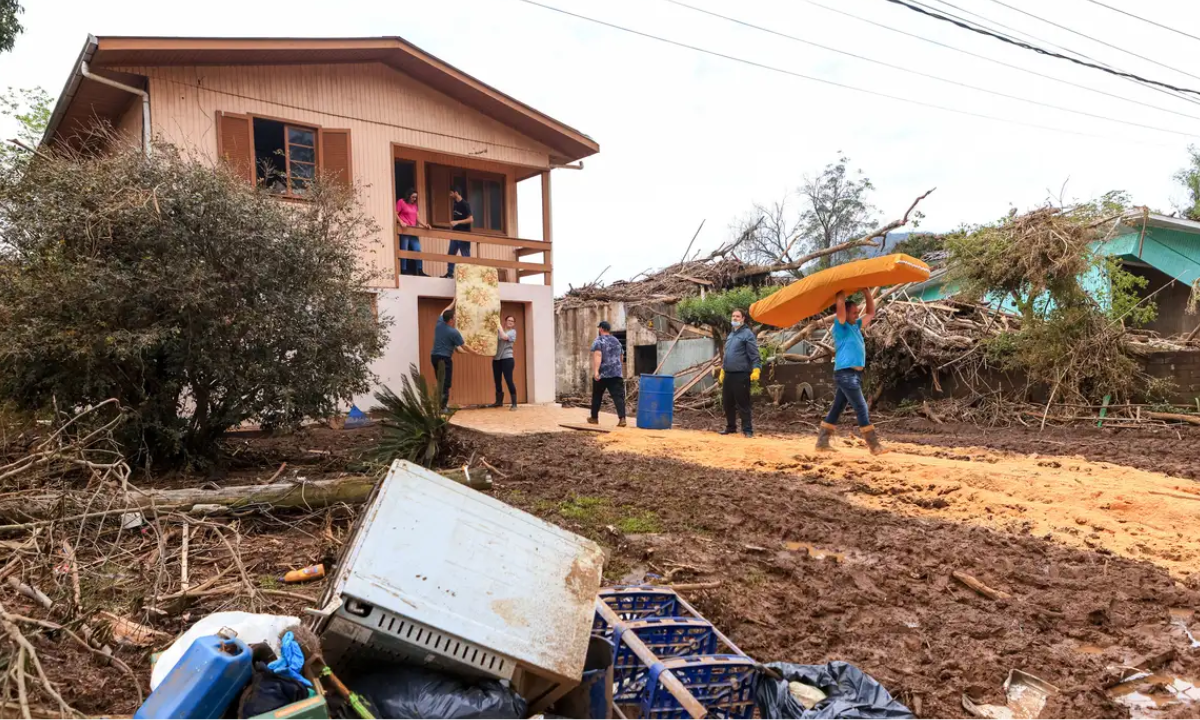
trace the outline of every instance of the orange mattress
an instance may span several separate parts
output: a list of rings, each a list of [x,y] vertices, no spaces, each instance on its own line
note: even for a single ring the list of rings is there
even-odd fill
[[[895,254],[850,262],[826,269],[804,278],[754,303],[750,308],[750,315],[755,321],[779,327],[788,327],[820,313],[835,304],[837,292],[851,293],[861,289],[887,286],[909,282],[922,282],[930,277],[930,269],[924,262],[904,254]]]

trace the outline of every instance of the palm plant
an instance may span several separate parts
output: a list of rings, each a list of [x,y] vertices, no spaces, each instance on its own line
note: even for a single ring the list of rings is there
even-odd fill
[[[375,394],[379,405],[372,409],[381,416],[382,438],[376,452],[377,459],[387,465],[396,459],[402,459],[431,468],[447,438],[452,411],[442,407],[438,385],[431,389],[425,378],[415,365],[411,365],[409,373],[405,378],[399,396],[385,385]]]

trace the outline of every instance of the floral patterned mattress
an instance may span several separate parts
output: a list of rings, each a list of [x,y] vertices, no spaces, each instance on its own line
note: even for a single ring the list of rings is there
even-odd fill
[[[500,316],[499,277],[497,268],[460,263],[455,267],[456,295],[456,325],[463,337],[466,349],[474,355],[494,356],[497,349],[497,326]]]

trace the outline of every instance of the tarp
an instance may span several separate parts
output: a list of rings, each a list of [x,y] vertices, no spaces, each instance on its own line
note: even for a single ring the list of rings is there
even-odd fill
[[[834,304],[838,292],[854,292],[864,288],[874,288],[909,282],[922,282],[930,277],[930,269],[923,261],[903,254],[895,254],[851,262],[817,272],[794,283],[753,304],[750,308],[750,315],[755,321],[779,327],[789,327],[825,310]]]
[[[915,717],[910,710],[892,697],[880,683],[854,666],[844,662],[835,661],[822,665],[800,665],[785,663],[770,663],[766,665],[784,676],[781,681],[760,672],[755,691],[755,701],[761,717],[810,720],[840,718],[879,720],[901,720]],[[789,692],[788,682],[800,682],[820,689],[827,697],[808,710]]]
[[[499,279],[497,268],[457,263],[455,270],[456,292],[456,306],[455,310],[456,326],[462,335],[466,349],[475,355],[494,356],[497,349],[497,325],[500,319]]]

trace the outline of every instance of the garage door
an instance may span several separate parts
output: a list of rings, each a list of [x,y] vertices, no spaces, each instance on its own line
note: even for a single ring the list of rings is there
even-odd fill
[[[452,405],[464,406],[493,404],[495,397],[491,357],[483,357],[457,352],[454,356],[453,379],[450,400]],[[420,298],[418,305],[421,372],[431,379],[436,377],[430,360],[434,332],[438,315],[451,301],[447,298]],[[525,307],[523,303],[505,303],[501,304],[501,317],[515,316],[518,339],[514,346],[514,381],[517,387],[518,402],[527,403],[527,375]],[[505,403],[509,402],[508,389],[504,387]]]

